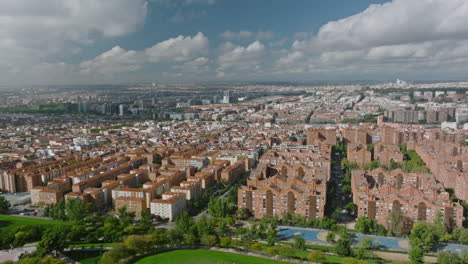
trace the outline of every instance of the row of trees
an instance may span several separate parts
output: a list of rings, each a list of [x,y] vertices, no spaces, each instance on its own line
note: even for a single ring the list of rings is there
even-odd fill
[[[441,213],[438,212],[435,219],[434,223],[419,222],[414,224],[409,236],[411,249],[409,253],[410,258],[413,263],[423,263],[423,258],[425,253],[435,250],[435,247],[438,242],[445,241],[449,240],[452,236],[449,232]]]
[[[0,238],[0,249],[4,249],[14,247],[20,247],[28,243],[40,240],[45,229],[44,227],[36,225],[22,225],[14,228],[8,232],[1,235]]]
[[[408,150],[405,144],[401,144],[399,147],[404,156],[404,160],[401,162],[395,162],[392,158],[388,166],[381,164],[378,160],[374,160],[363,165],[363,168],[366,170],[371,171],[378,168],[382,168],[389,171],[394,170],[399,168],[405,172],[410,173],[430,173],[430,170],[426,166],[424,162],[420,156],[413,150]],[[375,155],[373,154],[374,148],[373,143],[368,145],[368,150],[372,152],[372,157]],[[352,164],[357,168],[357,164]]]
[[[99,263],[116,263],[120,260],[136,255],[152,251],[170,246],[191,245],[219,246],[224,247],[240,246],[239,242],[232,238],[234,234],[233,227],[236,223],[234,218],[230,217],[224,218],[209,218],[205,216],[201,218],[198,222],[194,222],[191,216],[184,212],[176,219],[174,228],[169,230],[161,229],[154,229],[145,234],[129,236],[120,243],[113,247],[113,249],[105,253]]]
[[[47,217],[51,217],[52,219],[64,221],[68,220],[73,221],[77,221],[83,219],[87,216],[95,213],[99,210],[93,205],[95,204],[87,203],[80,199],[69,199],[65,201],[65,199],[61,199],[58,203],[47,206],[44,211],[44,215]]]
[[[304,255],[307,250],[306,241],[300,234],[293,237],[293,243],[290,245],[284,245],[278,244],[277,237],[277,225],[281,222],[275,218],[263,219],[248,226],[237,227],[235,219],[231,217],[223,218],[211,217],[213,218],[203,217],[197,222],[194,222],[192,217],[183,212],[175,221],[175,226],[172,230],[156,229],[146,235],[133,235],[129,236],[120,243],[114,246],[113,249],[105,253],[101,259],[100,264],[116,263],[119,260],[126,259],[135,255],[156,252],[161,249],[171,246],[177,247],[181,245],[218,247],[242,249],[254,252],[264,252],[272,256],[277,255],[285,257],[305,259],[316,262],[324,262],[327,256],[321,251],[316,250]],[[371,242],[366,240],[361,245],[359,248],[353,250],[351,247],[353,241],[343,228],[337,231],[339,236],[333,252],[341,256],[356,257],[356,259],[349,258],[347,263],[365,263],[356,260],[365,258],[367,249],[371,246]],[[260,243],[260,241],[266,241],[266,244]]]
[[[462,243],[468,243],[468,229],[464,228],[459,228],[450,233],[441,213],[438,212],[434,223],[419,222],[414,224],[409,236],[411,248],[409,253],[412,263],[423,263],[424,254],[436,250],[436,243],[456,240]],[[366,217],[358,217],[355,227],[360,233],[381,235],[385,234],[394,235],[400,235],[404,234],[404,215],[400,212],[392,212],[386,219],[387,232],[385,232],[385,228],[374,220]],[[438,263],[468,263],[468,262],[456,262],[457,258],[461,261],[468,259],[468,251],[463,253],[462,256],[448,252],[442,252],[438,255],[440,259]]]
[[[386,233],[385,227],[379,224],[373,219],[371,219],[367,217],[358,217],[355,226],[355,228],[358,232],[366,234],[385,235]]]
[[[235,209],[234,204],[230,203],[227,199],[222,199],[211,197],[208,204],[208,211],[211,216],[216,217],[225,217],[232,214],[233,213]]]
[[[456,254],[456,253],[445,251],[440,252],[437,257],[437,263],[442,264],[464,264],[468,263],[468,250],[467,252],[466,250],[462,252],[461,255]]]

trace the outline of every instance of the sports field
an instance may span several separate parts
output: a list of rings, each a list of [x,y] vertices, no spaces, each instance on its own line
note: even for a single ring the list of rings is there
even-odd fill
[[[180,264],[253,264],[251,263],[260,264],[285,264],[289,262],[278,261],[274,260],[255,257],[241,255],[229,253],[215,251],[205,250],[177,250],[146,257],[136,262],[138,264],[171,264],[175,263]]]

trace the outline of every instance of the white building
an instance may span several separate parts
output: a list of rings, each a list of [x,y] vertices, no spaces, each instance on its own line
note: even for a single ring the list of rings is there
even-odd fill
[[[186,193],[179,193],[167,192],[162,195],[162,199],[155,199],[151,201],[150,209],[151,215],[157,215],[163,218],[167,218],[172,221],[179,215],[186,210]]]

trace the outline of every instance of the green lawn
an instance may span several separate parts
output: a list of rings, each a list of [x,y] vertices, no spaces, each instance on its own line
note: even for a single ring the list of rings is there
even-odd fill
[[[251,263],[260,264],[285,264],[288,262],[284,262],[273,260],[241,255],[221,252],[206,250],[177,250],[146,257],[136,262],[138,264],[171,264],[175,263],[180,264],[253,264]]]
[[[331,263],[333,264],[338,263],[338,264],[343,262],[344,258],[345,257],[333,256],[329,255],[325,255],[326,261],[325,263]],[[308,256],[310,252],[306,252],[302,251],[297,253],[296,257],[303,259],[307,259]]]
[[[15,228],[19,226],[30,225],[42,226],[47,227],[60,225],[67,224],[65,223],[60,221],[48,220],[16,216],[4,215],[0,215],[0,234],[3,234],[8,233]]]

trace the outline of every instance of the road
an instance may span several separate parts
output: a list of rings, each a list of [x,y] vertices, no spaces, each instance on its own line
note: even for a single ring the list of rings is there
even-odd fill
[[[342,190],[342,186],[344,185],[344,177],[343,172],[341,166],[341,158],[340,153],[333,153],[332,156],[333,164],[331,174],[331,180],[336,187],[335,192],[335,201],[337,201],[337,208],[344,207],[346,198],[345,195]]]

